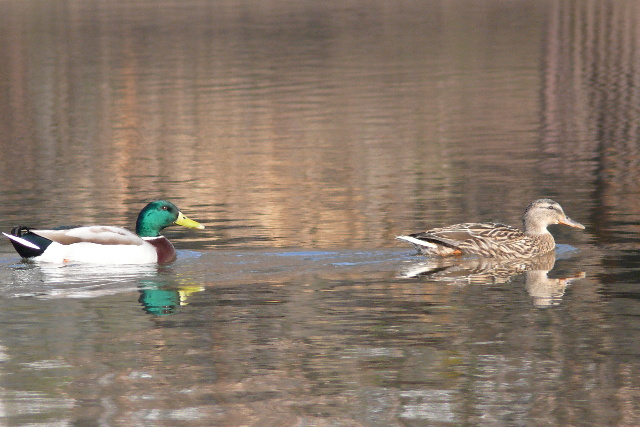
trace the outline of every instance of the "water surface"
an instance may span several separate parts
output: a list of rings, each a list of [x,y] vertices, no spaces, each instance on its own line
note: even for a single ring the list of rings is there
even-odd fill
[[[640,222],[637,41],[637,2],[461,1],[394,2],[186,1],[41,2],[4,0],[0,24],[0,227],[106,223],[131,227],[141,206],[155,198],[172,199],[186,215],[206,225],[206,230],[166,229],[179,252],[178,261],[168,266],[35,265],[21,262],[7,241],[0,246],[0,417],[5,425],[586,425],[640,425],[638,253]],[[552,225],[559,249],[546,259],[515,263],[424,259],[393,238],[399,234],[462,221],[499,221],[518,226],[525,205],[541,196],[556,199],[570,216],[588,227],[583,231]]]

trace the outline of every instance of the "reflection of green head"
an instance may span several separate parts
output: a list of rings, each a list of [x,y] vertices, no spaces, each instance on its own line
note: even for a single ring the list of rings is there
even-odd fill
[[[174,204],[167,201],[159,200],[150,203],[145,206],[138,216],[136,224],[136,233],[141,237],[155,237],[159,236],[161,230],[169,226],[176,224],[191,228],[205,228],[195,221],[191,220],[181,213]]]
[[[144,311],[150,314],[158,316],[173,314],[176,310],[180,303],[180,297],[178,292],[174,290],[152,289],[143,289],[141,293],[139,300],[138,300],[143,306]]]

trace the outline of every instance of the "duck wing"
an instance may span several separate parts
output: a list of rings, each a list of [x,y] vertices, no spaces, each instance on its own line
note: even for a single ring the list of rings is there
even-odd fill
[[[504,224],[496,223],[464,223],[446,227],[438,228],[410,235],[410,237],[420,240],[447,247],[459,251],[464,254],[473,254],[491,257],[502,251],[504,247],[526,239],[526,235],[521,230]]]
[[[77,243],[91,243],[105,245],[142,245],[146,242],[134,233],[122,227],[106,226],[84,226],[66,229],[44,230],[29,230],[33,233],[55,242],[65,245]]]

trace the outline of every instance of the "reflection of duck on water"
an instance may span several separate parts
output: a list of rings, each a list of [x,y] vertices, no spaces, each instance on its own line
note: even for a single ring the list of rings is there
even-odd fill
[[[189,296],[193,294],[205,290],[204,286],[198,285],[181,286],[177,288],[167,287],[160,287],[150,284],[140,289],[140,296],[138,300],[142,305],[145,312],[158,316],[173,314],[177,311],[178,307],[187,305]]]
[[[513,278],[521,274],[525,273],[525,284],[528,294],[532,297],[534,306],[542,307],[559,304],[565,289],[572,280],[585,277],[583,272],[570,277],[557,279],[548,277],[548,272],[554,268],[556,258],[555,253],[551,252],[538,257],[512,260],[502,260],[482,258],[428,258],[424,261],[413,265],[401,272],[400,276],[405,278],[422,277],[435,281],[458,285],[469,284],[502,284],[510,282]]]
[[[584,272],[577,273],[573,276],[565,278],[548,278],[548,271],[541,270],[525,271],[525,286],[528,293],[532,299],[533,305],[537,307],[545,307],[558,305],[564,295],[566,287],[574,280],[586,277]]]

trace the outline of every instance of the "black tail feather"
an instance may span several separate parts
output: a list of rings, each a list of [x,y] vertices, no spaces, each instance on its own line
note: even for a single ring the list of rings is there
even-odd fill
[[[15,249],[22,258],[33,258],[42,255],[52,242],[52,241],[36,234],[30,231],[29,227],[21,226],[16,226],[11,230],[11,235],[21,238],[39,247],[39,249],[24,245],[17,241],[10,240]]]

